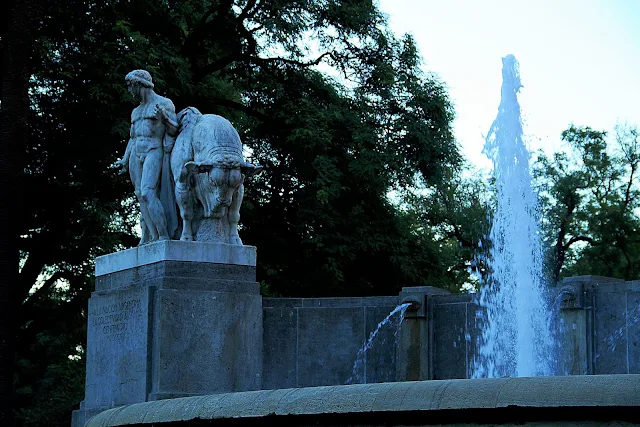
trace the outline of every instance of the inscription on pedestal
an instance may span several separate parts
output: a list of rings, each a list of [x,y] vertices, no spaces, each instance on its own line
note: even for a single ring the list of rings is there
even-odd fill
[[[103,293],[94,293],[90,300],[88,313],[86,403],[92,407],[109,407],[145,401],[147,390],[147,373],[148,287],[131,287]]]
[[[122,340],[126,338],[130,326],[135,322],[140,320],[142,316],[141,299],[139,298],[127,301],[96,307],[92,310],[90,305],[89,316],[93,319],[91,323],[98,333],[102,333],[103,337],[115,340]]]

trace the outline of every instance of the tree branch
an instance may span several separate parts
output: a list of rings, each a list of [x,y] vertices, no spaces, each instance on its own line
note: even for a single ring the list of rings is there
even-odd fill
[[[556,254],[555,260],[555,264],[553,272],[553,278],[555,282],[558,282],[560,277],[560,272],[564,264],[566,257],[566,252],[568,248],[562,244],[567,233],[568,224],[573,213],[576,207],[574,194],[570,192],[566,198],[566,203],[567,211],[560,224],[556,241],[555,250]]]
[[[631,278],[629,277],[631,272],[632,264],[632,262],[628,254],[625,250],[620,247],[619,248],[623,254],[626,260],[626,266],[625,268],[626,272],[625,276],[625,280],[630,280]]]
[[[450,224],[453,228],[452,232],[447,233],[447,237],[451,238],[455,238],[460,244],[463,247],[470,248],[474,248],[475,244],[471,241],[465,238],[462,234],[462,232],[458,226],[454,224]]]
[[[278,57],[268,58],[251,57],[250,60],[254,62],[262,63],[273,62],[280,62],[292,65],[303,67],[307,67],[317,65],[327,56],[333,57],[332,52],[326,52],[321,55],[315,59],[307,62]]]
[[[254,14],[257,9],[258,4],[258,0],[249,0],[239,16],[238,15],[239,20],[243,21]]]
[[[236,52],[236,53],[223,57],[201,67],[194,71],[194,79],[199,80],[203,79],[206,76],[216,71],[220,70],[224,68],[228,65],[236,61],[239,61],[245,58],[246,54],[240,52]]]
[[[630,194],[634,178],[635,169],[637,168],[637,162],[632,162],[631,165],[631,171],[629,179],[626,187],[625,194],[624,207],[627,208],[631,200]]]
[[[218,105],[234,109],[245,113],[250,116],[257,118],[263,121],[266,121],[270,119],[270,117],[263,113],[241,103],[227,99],[223,98],[211,98],[210,100],[214,103]]]
[[[37,300],[47,293],[56,282],[69,274],[66,272],[60,271],[56,271],[53,275],[46,280],[33,294],[29,295],[27,299],[23,301],[21,308],[21,313],[27,314],[34,305]]]
[[[26,261],[18,276],[17,300],[22,301],[26,298],[30,289],[35,283],[38,277],[42,272],[46,264],[44,257],[36,255],[38,251],[34,250],[30,251]]]
[[[217,7],[210,7],[204,15],[203,13],[202,19],[201,17],[200,24],[201,26],[205,26],[209,17],[215,12],[216,8]]]
[[[601,242],[598,242],[594,239],[590,237],[586,236],[573,236],[567,243],[562,246],[565,251],[569,249],[570,246],[577,242],[582,241],[587,242],[594,246],[602,245],[601,244]]]
[[[228,65],[236,61],[245,61],[260,64],[276,62],[280,62],[301,67],[308,67],[318,65],[325,57],[329,56],[333,57],[332,52],[326,52],[313,60],[307,62],[278,57],[262,58],[244,53],[238,52],[221,58],[201,67],[194,73],[194,77],[199,80],[203,78],[207,75],[224,68]]]

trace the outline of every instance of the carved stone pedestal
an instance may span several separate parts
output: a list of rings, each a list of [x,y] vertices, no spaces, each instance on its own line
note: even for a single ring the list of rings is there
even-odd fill
[[[176,397],[254,390],[261,389],[262,363],[262,302],[255,277],[256,247],[197,242],[161,241],[104,256],[96,260],[96,289],[89,301],[88,313],[86,387],[85,398],[80,407],[73,415],[73,427],[80,427],[92,416],[101,411],[119,405]]]

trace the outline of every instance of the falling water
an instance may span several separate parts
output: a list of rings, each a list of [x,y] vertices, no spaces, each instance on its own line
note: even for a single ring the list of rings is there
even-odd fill
[[[399,318],[394,335],[397,335],[397,333],[402,324],[406,310],[412,304],[408,303],[405,303],[398,306],[393,310],[392,310],[388,316],[379,323],[374,331],[370,333],[368,341],[363,346],[357,353],[356,361],[354,363],[351,375],[345,384],[361,383],[362,382],[366,383],[366,378],[359,374],[359,372],[366,362],[366,352],[373,346],[375,338],[383,327],[390,322],[394,315],[399,313]]]
[[[553,374],[553,341],[550,331],[550,319],[543,276],[541,247],[536,217],[537,199],[531,187],[529,167],[529,154],[524,144],[521,118],[517,95],[521,87],[518,62],[512,54],[503,58],[501,101],[498,114],[487,136],[484,151],[493,162],[497,191],[497,206],[490,235],[492,243],[488,260],[492,275],[489,281],[480,291],[480,303],[484,310],[482,317],[483,329],[478,356],[474,362],[473,377],[537,376]]]

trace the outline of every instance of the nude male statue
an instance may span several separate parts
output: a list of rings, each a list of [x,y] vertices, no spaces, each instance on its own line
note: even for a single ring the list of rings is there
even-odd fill
[[[170,240],[164,208],[159,197],[160,181],[165,153],[170,153],[175,142],[177,127],[175,108],[172,101],[155,93],[151,76],[146,70],[134,70],[127,74],[125,78],[129,92],[136,98],[140,100],[140,104],[132,111],[131,118],[130,138],[123,158],[115,163],[124,172],[128,170],[133,184],[136,196],[140,204],[142,237],[140,244],[144,244],[154,240]]]

